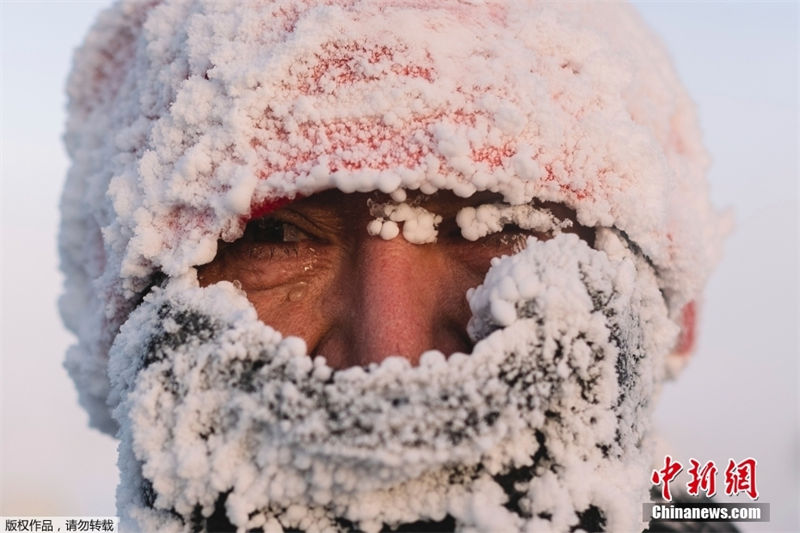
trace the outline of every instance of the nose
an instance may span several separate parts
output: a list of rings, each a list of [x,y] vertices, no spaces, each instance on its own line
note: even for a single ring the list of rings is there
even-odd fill
[[[339,326],[329,339],[329,348],[340,353],[326,353],[323,345],[319,352],[326,355],[334,366],[353,366],[377,363],[392,355],[402,356],[416,366],[422,353],[431,349],[437,349],[448,355],[456,351],[468,351],[471,345],[465,331],[469,313],[465,295],[467,288],[445,251],[435,245],[411,244],[400,236],[390,240],[367,236],[359,243],[352,266],[352,276],[343,296],[349,307],[344,313]]]

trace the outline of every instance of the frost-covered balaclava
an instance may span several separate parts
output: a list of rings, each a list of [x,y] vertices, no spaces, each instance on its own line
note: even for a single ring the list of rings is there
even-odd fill
[[[649,412],[679,335],[682,312],[697,297],[718,254],[722,222],[709,205],[704,178],[706,162],[691,105],[661,48],[627,5],[518,1],[299,1],[120,1],[102,14],[78,52],[69,82],[70,112],[66,143],[73,162],[63,196],[60,244],[66,283],[60,306],[65,323],[79,337],[65,361],[95,426],[120,438],[118,510],[127,529],[149,531],[203,530],[227,521],[241,530],[290,531],[408,530],[517,531],[633,530],[640,527],[640,504],[648,500]],[[460,197],[491,190],[505,202],[461,210],[456,220],[465,239],[476,239],[510,224],[554,235],[550,240],[528,239],[515,255],[496,258],[482,284],[466,294],[472,314],[467,331],[474,345],[470,354],[425,352],[418,367],[397,356],[367,367],[333,370],[322,357],[310,357],[301,338],[285,337],[259,320],[245,293],[227,281],[201,288],[195,267],[213,261],[219,242],[240,238],[248,221],[285,203],[326,190],[389,193],[393,201],[368,229],[377,238],[393,238],[400,229],[414,242],[421,222],[396,215],[416,211],[404,203],[405,191],[451,191]],[[573,210],[578,224],[595,229],[592,244],[562,229],[570,224],[537,207],[542,202],[556,202]],[[436,239],[435,227],[428,227],[419,243]]]

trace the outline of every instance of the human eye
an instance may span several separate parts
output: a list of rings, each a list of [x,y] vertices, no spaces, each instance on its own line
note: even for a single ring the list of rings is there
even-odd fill
[[[275,213],[249,221],[241,237],[235,241],[229,243],[221,242],[217,255],[212,263],[199,268],[200,282],[205,284],[223,280],[238,282],[246,292],[275,289],[302,280],[312,271],[320,253],[324,253],[329,247],[322,231],[310,220],[297,213],[287,211]]]
[[[244,242],[260,244],[272,244],[276,245],[297,243],[314,240],[314,236],[294,223],[279,218],[269,217],[263,217],[252,221],[248,224],[242,238]]]
[[[538,231],[530,229],[525,229],[514,223],[505,223],[501,230],[489,233],[477,239],[476,243],[481,245],[498,247],[503,252],[515,252],[520,250],[526,244],[528,237],[534,237],[539,240],[548,240],[554,235],[549,231]]]
[[[278,264],[285,270],[292,270],[294,262],[307,259],[326,242],[318,228],[314,224],[303,217],[291,212],[282,212],[272,215],[251,220],[247,225],[241,238],[225,247],[226,254],[244,269],[259,272],[264,269],[273,269]]]
[[[513,255],[523,250],[531,239],[546,241],[554,238],[563,233],[575,233],[592,247],[594,242],[594,231],[577,223],[574,212],[567,208],[558,204],[531,204],[511,205],[499,202],[464,207],[458,210],[454,219],[442,224],[442,233],[457,252],[463,263],[475,272],[485,273],[492,258],[507,255]]]

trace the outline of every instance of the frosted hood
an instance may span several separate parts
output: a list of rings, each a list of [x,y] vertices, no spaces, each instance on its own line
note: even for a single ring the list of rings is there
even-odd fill
[[[108,351],[120,327],[158,274],[178,278],[214,258],[219,240],[234,241],[250,219],[296,197],[332,188],[357,191],[451,190],[462,197],[483,190],[499,193],[507,203],[519,205],[535,199],[568,205],[584,227],[613,227],[626,234],[654,266],[673,319],[698,294],[719,254],[720,219],[709,204],[704,177],[706,161],[692,107],[663,50],[630,7],[614,3],[411,1],[152,1],[118,1],[99,17],[76,56],[68,84],[69,116],[65,140],[72,163],[63,195],[60,246],[66,288],[60,302],[64,322],[78,337],[65,362],[95,426],[113,434],[117,427],[106,406]]]

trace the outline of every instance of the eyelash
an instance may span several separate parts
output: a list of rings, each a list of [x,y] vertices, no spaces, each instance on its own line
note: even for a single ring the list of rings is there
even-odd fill
[[[253,266],[261,262],[265,264],[269,262],[299,258],[309,251],[313,251],[312,245],[320,244],[319,238],[299,224],[277,217],[265,217],[249,221],[242,237],[233,243],[228,243],[223,247],[224,253],[248,262],[253,261]]]
[[[308,240],[315,240],[313,235],[291,222],[275,218],[267,217],[251,221],[247,226],[243,239],[251,243],[275,245],[295,245],[300,242]]]
[[[250,243],[250,246],[244,249],[248,255],[248,259],[270,261],[277,259],[299,257],[300,251],[297,246],[290,243]]]

